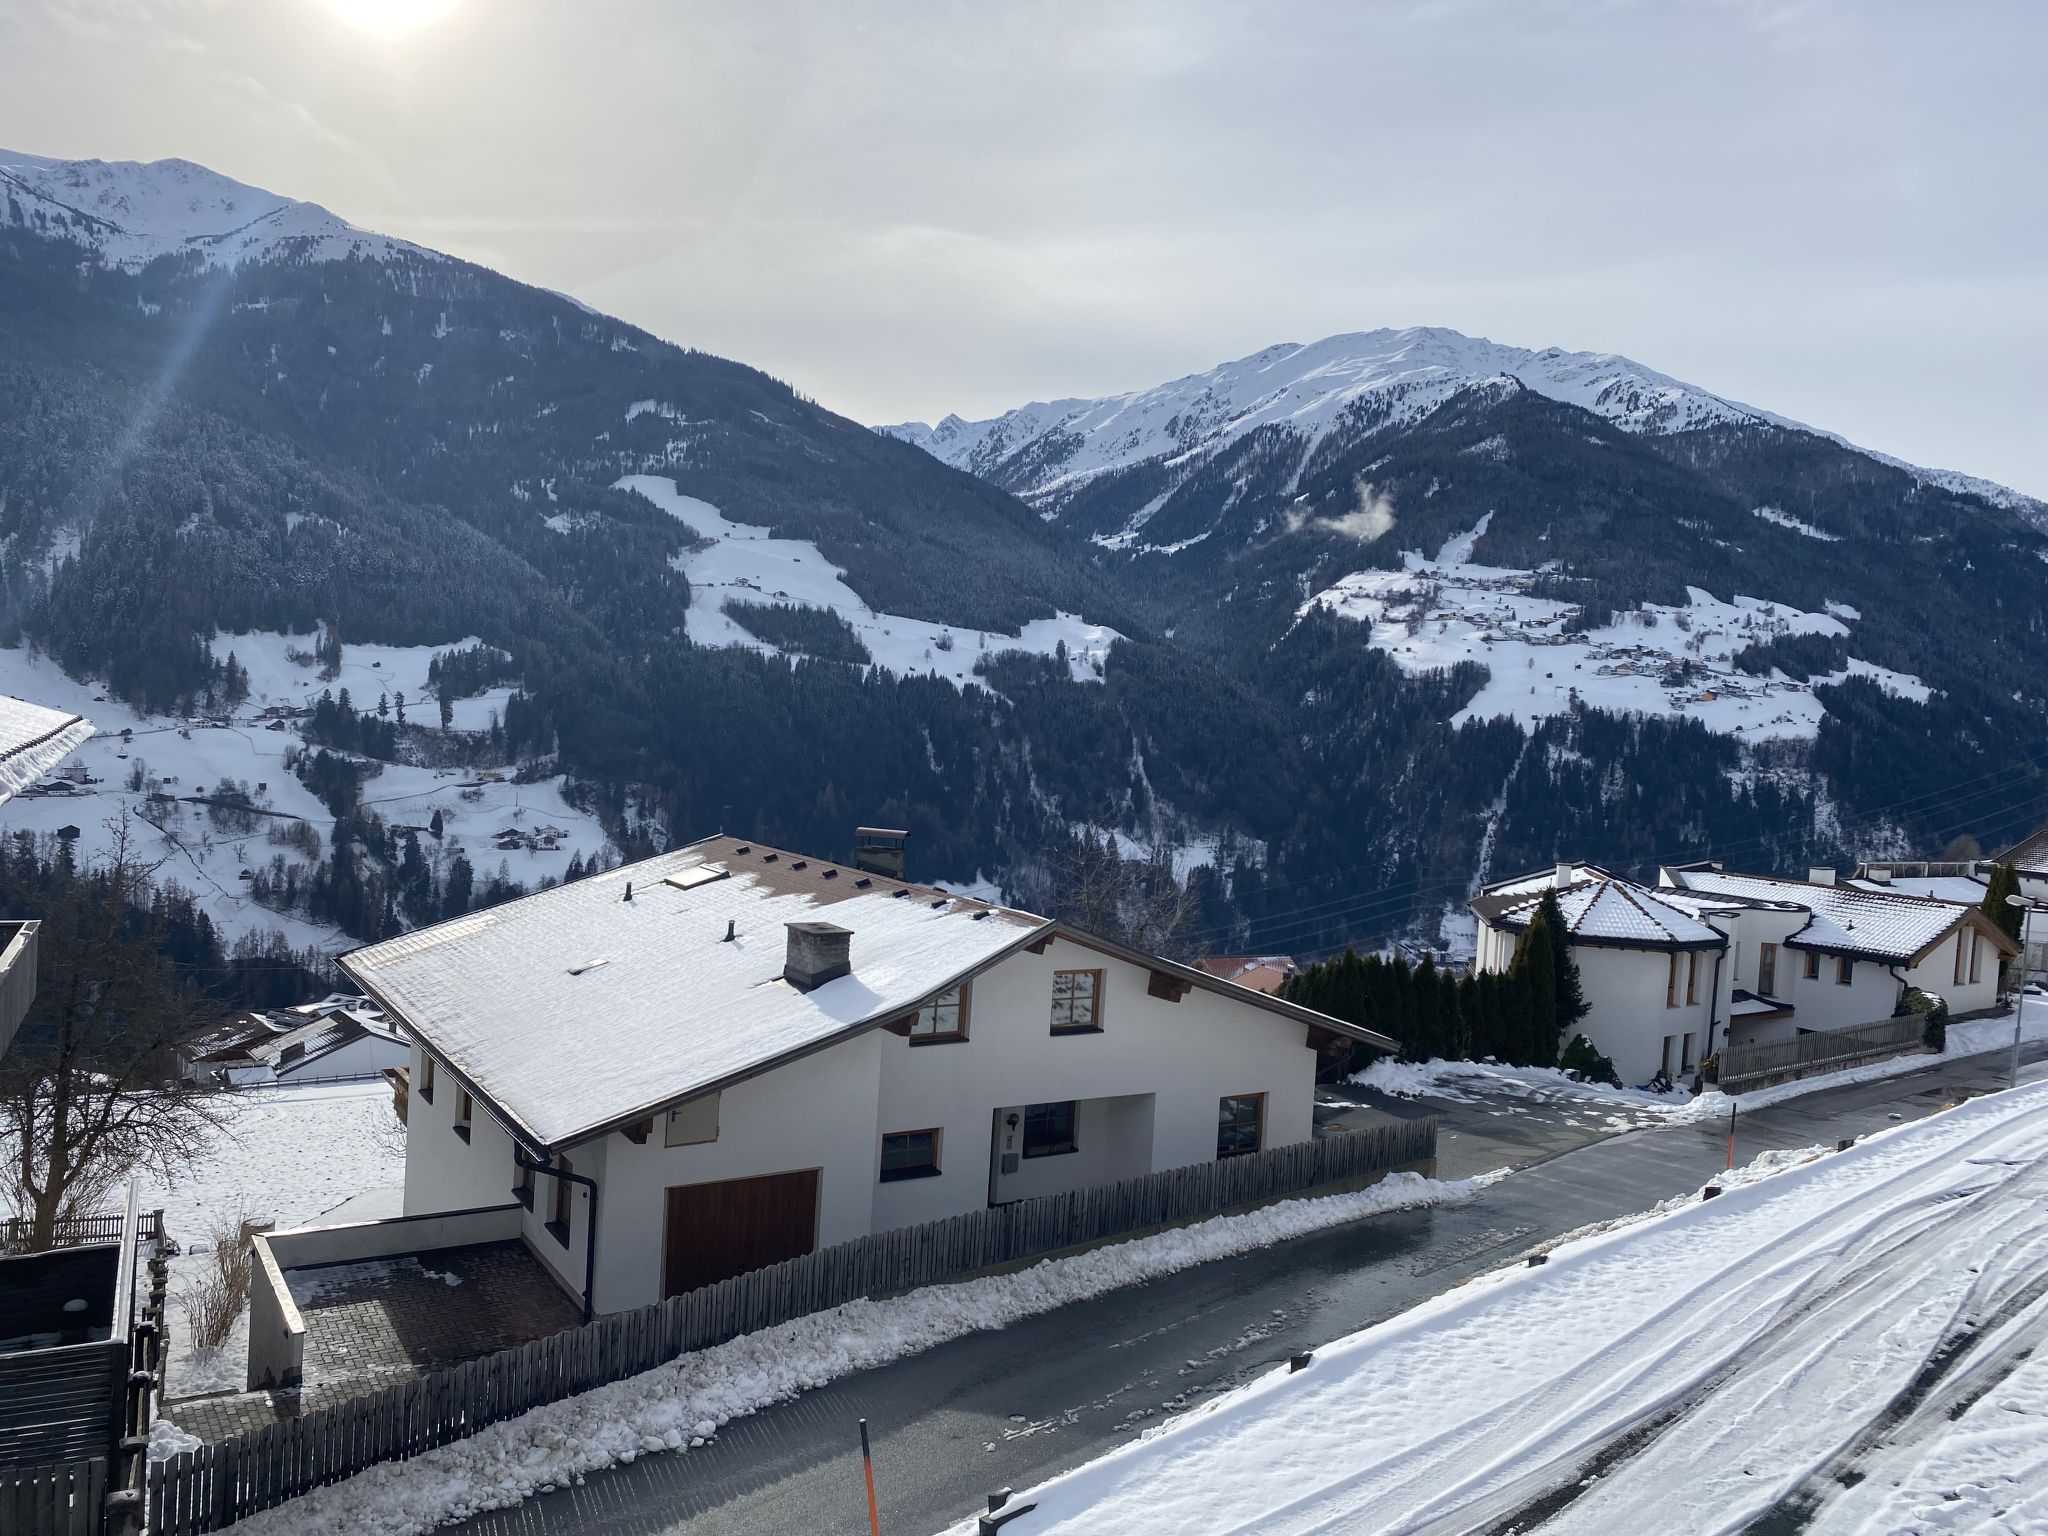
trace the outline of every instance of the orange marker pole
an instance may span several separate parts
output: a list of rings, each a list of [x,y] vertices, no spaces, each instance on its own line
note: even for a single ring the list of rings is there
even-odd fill
[[[859,1425],[871,1536],[879,1536],[879,1525],[867,1420],[862,1418]]]

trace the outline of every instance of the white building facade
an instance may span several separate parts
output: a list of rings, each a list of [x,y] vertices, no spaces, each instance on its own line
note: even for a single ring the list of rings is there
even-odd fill
[[[522,1203],[525,1244],[597,1313],[626,1309],[836,1242],[974,1210],[1310,1139],[1319,1046],[1358,1039],[1391,1050],[1393,1041],[1181,966],[1104,943],[1040,918],[724,837],[347,956],[343,966],[412,1034],[405,1214]]]

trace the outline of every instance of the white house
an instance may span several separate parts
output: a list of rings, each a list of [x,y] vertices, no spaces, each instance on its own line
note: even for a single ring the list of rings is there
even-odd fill
[[[1903,989],[1909,986],[1945,1000],[1953,1018],[1984,1012],[1997,1004],[2000,961],[2018,952],[2012,940],[1973,905],[1891,890],[1837,883],[1833,870],[1814,870],[1807,880],[1733,873],[1709,863],[1666,868],[1660,872],[1660,897],[1691,907],[1727,932],[1733,946],[1734,987],[1750,995],[1751,1009],[1733,1021],[1732,1045],[1762,1043],[1884,1020],[1893,1015]]]
[[[7,696],[0,696],[0,804],[28,788],[92,735],[94,727],[82,717]],[[31,919],[0,922],[0,1053],[8,1049],[36,994],[39,923]]]
[[[1730,978],[1724,961],[1729,938],[1693,911],[1663,899],[1661,894],[1588,863],[1574,863],[1489,886],[1469,904],[1479,922],[1474,970],[1483,973],[1508,970],[1546,892],[1555,893],[1589,1010],[1577,1027],[1630,1085],[1646,1084],[1660,1072],[1673,1079],[1692,1071],[1711,1050],[1717,1022],[1728,1017]]]
[[[887,866],[851,867],[723,836],[345,955],[341,966],[416,1042],[410,1066],[405,1208],[408,1215],[521,1202],[523,1238],[566,1288],[599,1313],[633,1307],[843,1240],[998,1204],[1310,1139],[1318,1049],[1355,1040],[1394,1050],[1388,1038],[1026,913],[907,883]]]

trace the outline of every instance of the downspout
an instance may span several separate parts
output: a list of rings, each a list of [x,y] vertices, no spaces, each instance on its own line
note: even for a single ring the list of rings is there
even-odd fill
[[[1706,1056],[1715,1055],[1714,1041],[1718,1026],[1719,980],[1728,949],[1726,943],[1716,951],[1710,1001],[1710,1014]]]
[[[586,1228],[586,1256],[585,1277],[582,1290],[582,1320],[586,1325],[594,1319],[594,1271],[599,1203],[599,1187],[594,1177],[560,1169],[550,1163],[529,1159],[522,1147],[514,1140],[515,1165],[521,1168],[583,1186],[589,1191],[590,1204]]]

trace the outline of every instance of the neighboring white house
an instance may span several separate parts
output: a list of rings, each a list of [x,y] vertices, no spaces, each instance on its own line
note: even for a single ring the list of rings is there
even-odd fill
[[[93,734],[93,725],[82,717],[0,694],[0,805],[37,781]],[[37,985],[38,922],[34,920],[0,921],[0,1053],[4,1053],[33,1003]]]
[[[1625,1084],[1650,1082],[1660,1071],[1673,1080],[1693,1070],[1712,1049],[1716,1023],[1727,1018],[1730,982],[1724,959],[1728,937],[1693,911],[1662,899],[1661,894],[1588,863],[1575,863],[1489,886],[1469,904],[1478,921],[1475,973],[1507,971],[1547,891],[1555,893],[1589,1011],[1574,1028],[1614,1063]]]
[[[1832,870],[1814,870],[1807,881],[1730,872],[1709,863],[1661,870],[1659,896],[1689,906],[1727,932],[1733,944],[1732,985],[1749,996],[1750,1009],[1736,1018],[1731,1044],[1763,1043],[1874,1022],[1893,1016],[1904,986],[1945,999],[1952,1017],[1979,1013],[1997,1004],[2000,962],[2018,951],[2012,940],[1973,905],[1867,886],[1838,884]]]
[[[527,1246],[598,1313],[633,1307],[840,1241],[975,1209],[1310,1139],[1318,1050],[1359,1040],[1392,1051],[1389,1038],[1015,910],[907,883],[886,867],[861,869],[722,836],[348,954],[341,966],[417,1043],[410,1067],[405,1211],[408,1215],[521,1202]]]
[[[404,1033],[364,996],[334,993],[316,1002],[267,1011],[257,1010],[238,1015],[232,1022],[179,1048],[186,1079],[231,1087],[286,1086],[372,1078],[409,1065],[412,1045]]]

